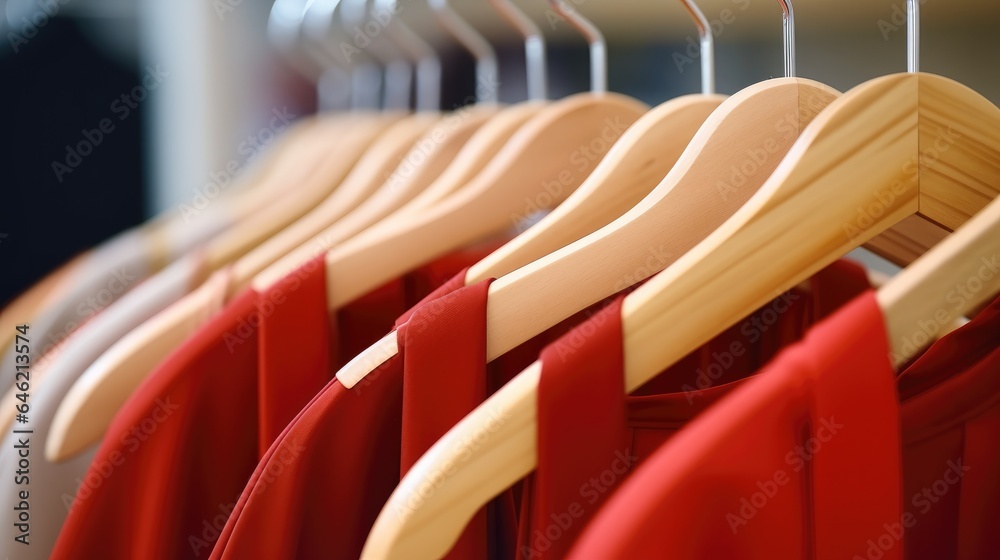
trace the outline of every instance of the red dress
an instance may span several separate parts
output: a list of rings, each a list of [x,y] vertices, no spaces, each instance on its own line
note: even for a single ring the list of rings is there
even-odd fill
[[[396,323],[399,353],[349,391],[334,380],[289,424],[257,467],[211,556],[230,559],[358,558],[373,522],[403,473],[442,435],[497,388],[533,361],[542,347],[592,315],[592,319],[548,350],[557,359],[571,358],[580,348],[590,345],[588,326],[605,314],[587,311],[486,366],[486,298],[488,281],[427,302]],[[797,339],[813,321],[867,287],[864,272],[854,265],[839,263],[815,277],[810,294],[800,291],[786,294],[684,361],[682,382],[647,388],[651,392],[673,391],[655,404],[655,411],[675,414],[666,433],[711,402],[719,388],[710,386],[750,374],[782,346]],[[516,488],[494,501],[468,525],[449,558],[512,558],[516,551],[514,507],[519,492]],[[640,398],[630,405],[639,423],[650,404]],[[665,436],[657,431],[644,445],[651,448]],[[621,392],[620,374],[615,386]],[[452,286],[461,286],[461,275]]]
[[[327,320],[325,278],[322,256],[309,262],[265,293],[245,292],[209,321],[153,371],[117,414],[90,467],[86,479],[102,481],[91,485],[87,495],[76,496],[51,558],[207,558],[260,458],[287,423],[329,381],[332,370],[391,330],[395,318],[461,269],[487,255],[492,247],[448,257],[384,286],[338,312],[336,322]]]
[[[897,397],[881,313],[871,292],[810,331],[805,341],[785,351],[759,375],[748,381],[651,455],[603,506],[573,546],[569,558],[792,558],[945,559],[984,560],[997,557],[995,538],[1000,529],[996,512],[1000,497],[1000,299],[971,323],[940,341],[899,377]]]

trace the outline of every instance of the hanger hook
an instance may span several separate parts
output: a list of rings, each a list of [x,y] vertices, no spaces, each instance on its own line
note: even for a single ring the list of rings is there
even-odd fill
[[[547,71],[546,46],[544,37],[539,28],[519,7],[510,0],[490,0],[493,6],[524,38],[526,61],[528,96],[529,100],[540,101],[547,99],[548,94]]]
[[[476,60],[477,87],[476,88],[477,102],[481,104],[495,104],[497,100],[497,91],[493,85],[496,79],[498,71],[498,65],[495,51],[487,39],[464,19],[449,5],[448,0],[428,0],[440,24],[460,43],[471,53]]]
[[[701,54],[702,94],[710,95],[715,93],[714,35],[711,30],[710,23],[701,10],[693,0],[680,0],[693,19],[699,32]]]
[[[410,104],[412,79],[410,62],[391,36],[388,30],[391,26],[391,13],[387,11],[387,17],[367,19],[370,14],[367,0],[340,1],[340,23],[345,34],[355,31],[351,42],[342,42],[339,48],[340,55],[348,59],[359,54],[370,55],[383,66],[384,86],[382,100],[382,106],[387,109],[400,110],[409,110]],[[369,103],[377,99],[377,95],[369,99]]]
[[[792,7],[791,0],[778,0],[783,12],[783,33],[784,55],[785,77],[796,77],[796,57],[794,12]]]
[[[267,33],[270,41],[288,60],[301,73],[311,79],[315,80],[323,63],[315,53],[306,48],[302,41],[302,33],[306,13],[309,7],[309,0],[276,0],[273,4],[268,16]]]
[[[319,44],[320,48],[331,60],[342,68],[348,77],[349,85],[347,94],[350,108],[356,110],[377,110],[379,106],[379,95],[382,79],[380,68],[367,53],[348,51],[332,46],[331,39],[343,33],[338,26],[333,26],[337,10],[344,3],[340,0],[305,0],[306,5],[302,28],[305,36]],[[323,108],[328,108],[342,95],[334,82],[337,74],[331,67],[318,80],[319,98]],[[407,80],[406,89],[408,93],[409,84]]]
[[[907,0],[907,37],[908,59],[908,72],[913,73],[919,72],[920,56],[920,21],[919,2],[916,0]]]
[[[596,93],[605,93],[607,89],[607,50],[606,41],[602,33],[592,22],[585,18],[563,0],[548,0],[551,7],[583,35],[590,45],[591,69],[591,92]]]
[[[392,14],[386,27],[390,39],[406,52],[413,53],[417,71],[417,94],[416,105],[418,111],[440,111],[441,99],[441,62],[434,48],[409,27],[399,16],[400,10],[397,6],[398,0],[375,0],[376,7],[382,7]]]

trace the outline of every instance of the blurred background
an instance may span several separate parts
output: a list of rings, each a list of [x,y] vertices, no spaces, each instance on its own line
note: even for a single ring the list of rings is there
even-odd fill
[[[154,215],[186,205],[232,161],[242,170],[269,139],[272,117],[301,118],[317,111],[317,85],[269,42],[267,28],[271,0],[0,0],[0,99],[4,112],[0,158],[0,271],[1,304],[71,256]],[[609,88],[654,104],[700,89],[699,61],[690,46],[697,43],[697,31],[677,0],[568,0],[605,33],[609,46]],[[868,79],[905,70],[905,0],[796,0],[798,74],[846,90]],[[959,80],[1000,104],[1000,4],[997,0],[923,0],[922,5],[922,69]],[[717,90],[730,94],[755,82],[782,75],[781,12],[775,0],[700,0],[698,4],[712,23],[716,39]],[[587,89],[589,80],[586,42],[550,10],[545,0],[515,0],[537,23],[547,37],[551,99]],[[453,109],[475,93],[473,60],[437,24],[425,0],[399,0],[399,16],[437,49],[444,65],[442,109]],[[499,100],[509,104],[525,99],[524,48],[518,34],[483,0],[452,0],[451,6],[491,40],[500,58]]]

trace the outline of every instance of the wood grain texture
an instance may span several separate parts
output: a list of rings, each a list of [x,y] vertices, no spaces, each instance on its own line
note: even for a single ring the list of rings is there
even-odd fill
[[[964,215],[975,215],[993,199],[1000,184],[1000,137],[1000,111],[964,86],[936,76],[898,74],[867,82],[835,101],[810,124],[765,184],[726,222],[676,262],[626,298],[622,311],[625,349],[626,390],[631,391],[773,298],[853,249],[917,213],[937,224],[958,227]],[[380,515],[365,547],[364,558],[432,558],[444,555],[474,513],[491,498],[530,472],[536,466],[536,399],[541,366],[536,362],[454,427],[422,457],[401,482]],[[983,259],[999,250],[997,202],[988,211],[938,251],[933,252],[879,296],[887,312],[893,352],[901,356],[901,340],[921,318],[933,317],[948,282],[982,273]],[[929,147],[944,137],[949,127],[963,135],[936,159],[926,158]],[[486,442],[473,450],[460,445],[471,437]],[[938,97],[948,98],[926,114],[923,106]],[[981,292],[1000,290],[995,274]]]
[[[489,115],[477,113],[465,126],[442,131],[441,141],[432,143],[423,161],[424,165],[399,183],[390,184],[388,180],[409,154],[416,142],[426,139],[441,121],[441,115],[417,113],[403,118],[382,131],[375,127],[352,134],[355,140],[350,145],[356,150],[344,150],[329,159],[331,165],[328,173],[314,175],[309,181],[325,181],[335,186],[333,192],[307,213],[272,236],[267,238],[234,263],[230,295],[240,293],[255,276],[333,224],[349,216],[354,216],[356,221],[378,219],[391,210],[394,203],[402,204],[430,182],[456,154],[461,145]],[[303,263],[289,263],[289,272]],[[384,191],[391,196],[378,195]]]
[[[707,236],[753,196],[794,145],[799,134],[839,93],[819,83],[797,79],[778,79],[753,86],[725,101],[706,121],[665,179],[638,206],[598,232],[492,283],[488,305],[488,356],[492,359],[583,308],[659,271]],[[363,558],[437,558],[445,553],[480,506],[528,473],[536,462],[534,401],[539,370],[536,364],[506,387],[458,424],[413,467],[381,513],[366,544]],[[434,477],[448,464],[461,465],[415,503],[412,498],[417,486]],[[460,458],[454,457],[454,445],[464,437],[481,437],[484,429],[490,434],[484,445]],[[655,264],[648,262],[650,241],[660,256]]]
[[[724,96],[689,95],[672,100],[657,107],[644,115],[627,130],[578,189],[540,221],[469,269],[466,279],[467,286],[489,278],[498,278],[568,245],[605,226],[624,214],[638,203],[660,183],[674,165],[708,117],[725,100]]]
[[[482,172],[458,192],[409,220],[387,223],[381,228],[366,232],[335,248],[327,254],[328,308],[335,310],[383,283],[440,256],[513,226],[526,210],[532,207],[543,209],[557,205],[581,184],[626,128],[649,109],[643,103],[615,94],[595,95],[587,93],[571,97],[547,106],[519,130]]]
[[[49,460],[64,460],[100,441],[114,415],[153,368],[209,318],[219,304],[219,297],[232,295],[232,277],[227,270],[204,281],[198,277],[193,284],[198,287],[167,309],[148,320],[119,341],[86,369],[60,404],[46,443]],[[251,236],[259,244],[294,215],[300,216],[335,188],[375,139],[398,124],[409,129],[418,124],[426,130],[426,120],[407,126],[401,122],[403,115],[380,115],[369,119],[331,120],[316,126],[312,142],[318,160],[306,184],[285,183],[286,190],[301,187],[302,196],[286,197],[289,203],[277,207],[275,212],[254,215],[211,244],[204,268],[208,274],[229,263],[227,259],[239,257],[244,248],[253,248]],[[286,182],[300,178],[299,171],[283,177]],[[372,164],[369,171],[382,172],[384,167]],[[410,135],[411,140],[420,134],[416,129]],[[341,157],[330,157],[333,152]]]
[[[379,215],[385,210],[395,208],[394,212],[380,217],[379,221],[371,221],[372,212],[355,215],[332,225],[288,254],[266,270],[258,274],[252,282],[256,289],[265,290],[305,262],[368,228],[377,228],[381,221],[390,221],[408,220],[407,216],[431,205],[458,189],[474,177],[526,121],[541,109],[542,104],[529,103],[507,108],[493,115],[459,146],[459,151],[451,157],[446,168],[435,176],[430,184],[426,185],[400,208],[393,202],[399,200],[390,185],[382,196],[370,202]],[[413,184],[413,177],[410,173],[407,183]],[[463,124],[462,120],[452,123],[457,127]],[[466,118],[473,116],[466,113]]]

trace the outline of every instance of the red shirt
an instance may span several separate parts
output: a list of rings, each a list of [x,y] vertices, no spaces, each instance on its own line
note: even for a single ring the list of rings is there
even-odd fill
[[[899,377],[897,397],[881,313],[870,292],[812,330],[803,342],[785,351],[763,371],[657,450],[607,502],[573,546],[570,558],[668,557],[673,558],[850,558],[887,559],[981,559],[996,558],[995,536],[1000,533],[996,509],[1000,502],[1000,365],[1000,299],[971,323],[940,341]]]
[[[367,376],[363,382],[350,391],[334,380],[291,422],[261,461],[213,552],[212,558],[358,558],[373,522],[402,475],[434,442],[496,389],[534,360],[543,346],[592,313],[584,313],[486,366],[486,298],[488,281],[446,295],[417,307],[412,316],[397,320],[398,354]],[[848,297],[836,298],[834,285],[857,286],[852,295],[867,286],[862,270],[848,265],[839,265],[819,275],[813,285],[813,299],[798,291],[777,299],[743,325],[719,337],[715,344],[689,356],[684,365],[693,395],[673,394],[663,406],[666,410],[704,409],[716,389],[697,390],[699,370],[709,385],[751,373],[783,344],[796,339],[814,319],[814,313],[823,313]],[[455,558],[513,557],[515,541],[513,510],[516,491],[503,494],[471,522],[449,556]],[[569,337],[549,350],[557,356],[571,356],[585,341]],[[713,366],[720,358],[729,368],[717,377]],[[738,356],[725,355],[743,340]],[[461,275],[448,288],[461,286]]]
[[[325,278],[322,257],[312,260],[265,293],[245,292],[205,325],[155,369],[118,412],[84,479],[102,481],[76,497],[51,558],[206,558],[260,458],[287,423],[330,379],[331,371],[390,330],[397,316],[448,278],[489,252],[485,249],[450,257],[380,288],[339,312],[331,327],[325,307]]]

